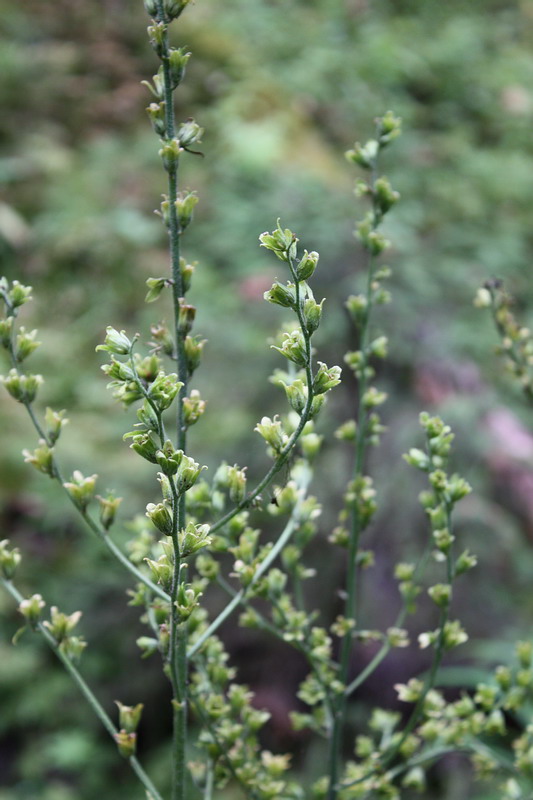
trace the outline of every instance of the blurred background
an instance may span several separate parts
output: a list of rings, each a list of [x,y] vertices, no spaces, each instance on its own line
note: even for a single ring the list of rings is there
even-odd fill
[[[298,233],[303,246],[322,253],[314,295],[327,297],[323,324],[316,338],[324,362],[342,364],[342,354],[356,346],[342,301],[362,286],[363,258],[351,231],[365,208],[353,195],[355,173],[342,156],[345,150],[373,134],[373,118],[390,108],[403,118],[404,134],[386,154],[382,166],[403,200],[386,221],[394,303],[378,311],[375,330],[390,336],[391,354],[379,382],[391,398],[383,409],[389,431],[372,458],[381,507],[366,543],[376,550],[377,566],[366,575],[364,627],[392,625],[399,601],[392,574],[393,563],[418,552],[426,532],[416,498],[423,484],[399,455],[420,442],[418,415],[423,408],[440,413],[457,431],[454,465],[476,489],[460,510],[457,531],[462,543],[479,554],[480,565],[459,588],[454,603],[472,639],[458,654],[448,683],[466,687],[493,665],[510,659],[511,642],[530,635],[533,610],[533,423],[520,393],[511,386],[493,352],[497,340],[487,314],[472,308],[475,291],[487,277],[502,277],[525,321],[533,304],[530,266],[533,243],[533,2],[529,0],[379,0],[198,0],[175,26],[177,44],[186,44],[193,54],[185,82],[177,93],[178,119],[194,116],[205,129],[203,158],[187,158],[181,185],[198,191],[201,200],[185,244],[187,258],[199,261],[190,298],[198,308],[196,331],[210,341],[194,383],[208,402],[208,412],[191,434],[192,454],[213,472],[220,460],[247,465],[250,478],[261,476],[268,463],[254,426],[263,414],[285,413],[285,398],[266,379],[279,360],[267,343],[284,319],[282,310],[265,303],[261,294],[284,269],[258,247],[257,236],[280,220]],[[128,539],[127,520],[157,496],[153,475],[120,439],[133,418],[110,400],[94,349],[109,324],[149,338],[149,324],[171,316],[165,301],[145,307],[145,278],[165,274],[167,258],[163,228],[153,212],[165,187],[157,147],[144,110],[150,98],[141,84],[158,66],[146,38],[147,19],[141,1],[0,0],[0,272],[34,286],[34,302],[23,310],[23,325],[39,328],[42,344],[29,366],[46,377],[41,404],[67,409],[71,421],[58,448],[65,471],[99,472],[99,489],[114,488],[129,500],[116,531],[119,543]],[[22,409],[1,394],[0,538],[9,537],[25,554],[19,587],[69,611],[84,609],[81,631],[90,643],[81,669],[111,713],[113,699],[146,705],[140,756],[154,775],[167,773],[168,695],[158,664],[140,660],[134,640],[143,632],[135,609],[125,607],[126,577],[80,525],[56,487],[22,463],[21,450],[36,443]],[[113,800],[142,796],[136,784],[50,652],[28,634],[15,649],[9,642],[20,623],[10,598],[0,593],[0,800],[93,800],[113,785]],[[263,637],[228,627],[224,634],[239,673],[273,714],[264,746],[291,749],[304,787],[321,773],[322,754],[302,736],[291,733],[287,717],[306,667],[296,655]],[[326,622],[340,611],[337,589],[343,578],[343,553],[324,551],[351,464],[349,449],[334,440],[321,455],[316,493],[325,506],[319,538],[309,555],[321,569],[308,593],[320,596]],[[372,704],[395,704],[392,684],[426,668],[428,661],[413,648],[385,662],[352,705],[352,726],[363,725]],[[433,769],[428,798],[499,798],[497,784],[472,785],[469,766],[458,757]],[[327,436],[354,412],[354,386],[349,377],[334,393],[318,427]],[[413,623],[415,632],[435,622],[422,613]],[[359,654],[360,667],[374,654],[371,646]]]

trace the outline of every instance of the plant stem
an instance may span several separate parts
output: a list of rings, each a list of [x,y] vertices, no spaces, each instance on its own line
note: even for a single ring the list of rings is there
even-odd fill
[[[61,662],[109,734],[114,740],[118,731],[92,691],[70,659],[61,652],[54,637],[42,623],[37,623],[36,628]],[[135,756],[130,756],[128,760],[130,766],[151,796],[155,800],[162,800],[161,796],[155,787]],[[5,579],[0,579],[4,587],[19,604],[25,599],[17,589],[12,582]]]

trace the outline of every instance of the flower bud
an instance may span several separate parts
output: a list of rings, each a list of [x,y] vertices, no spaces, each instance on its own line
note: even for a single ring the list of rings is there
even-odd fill
[[[30,626],[35,627],[41,618],[41,613],[46,604],[40,594],[34,594],[29,598],[21,601],[18,607],[19,612],[25,617]]]
[[[169,172],[173,172],[177,169],[179,158],[183,148],[181,146],[179,139],[175,138],[171,139],[164,139],[163,147],[159,150],[159,154],[162,159],[165,169]]]
[[[82,637],[74,636],[68,636],[59,643],[59,650],[70,660],[74,662],[78,662],[87,646],[87,642]]]
[[[376,180],[373,187],[375,200],[382,214],[387,213],[390,209],[400,198],[399,192],[393,190],[390,183],[386,177],[382,176]]]
[[[293,331],[284,333],[284,340],[281,348],[272,344],[272,349],[275,349],[283,355],[289,360],[295,363],[299,366],[305,366],[307,363],[307,354],[305,341],[302,333],[299,329]]]
[[[178,539],[181,558],[186,557],[211,544],[212,538],[208,535],[210,527],[208,524],[199,525],[189,522],[186,528],[178,533]]]
[[[365,295],[359,294],[361,295],[350,295],[346,301],[345,305],[354,321],[358,324],[360,324],[367,311],[368,301]]]
[[[31,296],[32,286],[25,286],[21,284],[16,279],[12,283],[11,288],[8,292],[7,295],[9,302],[12,308],[17,308],[32,299]]]
[[[158,406],[160,411],[163,411],[170,407],[176,395],[184,384],[178,380],[178,375],[174,373],[166,374],[162,369],[156,379],[151,385],[149,389],[149,395],[155,401]]]
[[[157,561],[147,558],[143,558],[151,570],[154,580],[164,588],[167,592],[171,589],[173,577],[173,565],[166,555],[161,555]]]
[[[191,376],[197,368],[199,366],[203,351],[203,349],[207,341],[206,339],[201,340],[196,337],[186,336],[184,342],[184,347],[189,376]]]
[[[168,62],[170,70],[172,88],[176,88],[180,84],[184,77],[187,64],[191,54],[190,52],[186,52],[184,47],[176,49],[172,48],[169,52],[168,57]]]
[[[55,477],[55,472],[53,456],[53,448],[49,448],[44,440],[39,440],[39,447],[32,452],[25,450],[23,452],[25,462],[32,464],[35,468],[51,477]]]
[[[171,20],[175,19],[180,16],[183,11],[192,0],[163,0],[163,6],[164,14]]]
[[[340,383],[341,367],[335,366],[328,368],[326,364],[322,362],[319,362],[319,367],[313,381],[313,394],[321,394],[328,391],[336,386]]]
[[[272,421],[269,417],[264,416],[254,429],[254,431],[258,432],[277,454],[282,449],[287,440],[286,434],[284,434],[281,422],[276,415]]]
[[[379,144],[381,149],[401,134],[401,118],[395,116],[389,109],[383,117],[375,119],[378,129]]]
[[[443,608],[447,608],[451,599],[452,590],[450,584],[436,584],[428,589],[428,594],[438,607]]]
[[[100,510],[99,518],[101,523],[105,530],[108,530],[112,525],[119,507],[123,498],[117,497],[112,493],[109,493],[106,497],[96,496],[99,502]]]
[[[282,383],[286,393],[288,401],[291,406],[300,416],[304,410],[307,403],[308,395],[307,388],[301,379],[296,379],[289,385]]]
[[[387,397],[387,393],[380,391],[375,387],[370,387],[364,394],[362,398],[362,403],[365,408],[373,408],[382,404],[386,401]]]
[[[123,439],[132,438],[133,440],[129,447],[151,463],[157,463],[156,454],[158,449],[152,438],[151,432],[138,433],[135,432],[124,435]]]
[[[41,342],[35,340],[37,333],[37,329],[27,333],[24,327],[21,327],[16,337],[15,350],[15,359],[20,363],[32,353],[40,346]]]
[[[325,300],[322,300],[320,304],[317,304],[314,298],[308,298],[304,301],[303,308],[303,313],[306,325],[307,332],[310,336],[319,328],[322,312],[322,306]]]
[[[163,533],[167,535],[171,535],[173,530],[173,520],[172,513],[168,506],[164,503],[155,504],[149,503],[146,507],[146,514],[151,520],[156,528]]]
[[[76,470],[73,473],[71,482],[66,482],[62,484],[73,500],[77,507],[84,511],[87,507],[94,494],[96,480],[98,476],[95,474],[86,478],[83,475],[80,471]]]
[[[278,219],[277,227],[272,233],[264,232],[259,237],[262,246],[275,253],[280,260],[286,261],[296,257],[298,239],[293,232],[288,229],[282,230]]]
[[[118,750],[121,756],[125,758],[130,758],[135,755],[136,749],[136,742],[137,736],[135,732],[131,732],[129,733],[124,730],[121,730],[113,736],[117,744]]]
[[[157,639],[151,637],[144,636],[137,638],[136,642],[137,646],[141,649],[142,653],[142,658],[147,658],[156,652],[157,652],[159,643]]]
[[[183,494],[185,492],[195,484],[202,470],[208,468],[204,466],[200,467],[200,465],[190,457],[184,455],[179,468],[176,479],[176,487],[179,494]]]
[[[346,157],[348,161],[355,163],[364,168],[367,169],[371,168],[374,162],[378,152],[378,142],[375,140],[370,140],[363,146],[358,142],[356,142],[353,149],[346,152]]]
[[[150,25],[147,29],[150,43],[157,55],[161,58],[163,57],[165,50],[165,37],[167,30],[167,25],[162,22],[157,22]]]
[[[96,347],[96,351],[102,350],[117,355],[124,355],[130,353],[132,346],[132,342],[126,335],[124,330],[119,332],[111,326],[106,327],[106,334],[105,343]]]
[[[196,314],[196,308],[192,305],[186,303],[184,298],[180,298],[180,302],[178,318],[178,330],[180,334],[185,335],[191,331]]]
[[[190,616],[197,605],[202,593],[194,588],[189,584],[180,583],[178,590],[178,596],[175,604],[179,617],[182,622],[186,621]]]
[[[157,0],[144,0],[144,5],[145,9],[149,16],[153,17],[157,17],[158,11]]]
[[[198,196],[194,193],[190,192],[180,192],[175,202],[177,215],[180,231],[184,231],[190,224],[193,218],[193,211],[199,200]]]
[[[26,404],[32,403],[36,396],[39,387],[44,382],[41,375],[27,374],[21,374],[14,368],[9,371],[8,376],[0,376],[0,380],[4,385],[6,389],[13,398],[19,402]]]
[[[234,503],[239,504],[244,500],[246,492],[246,477],[245,472],[246,468],[241,469],[236,465],[228,468],[228,476],[229,494],[230,498]]]
[[[119,727],[127,733],[131,733],[137,730],[144,706],[141,702],[134,707],[124,705],[119,701],[114,701],[119,710]]]
[[[0,571],[5,579],[9,580],[14,576],[21,561],[21,556],[17,547],[11,550],[8,549],[9,540],[8,539],[0,541]]]
[[[175,475],[178,470],[180,464],[183,457],[183,450],[175,450],[171,441],[167,440],[162,449],[157,449],[155,456],[156,461],[165,475],[170,476]]]
[[[0,342],[5,349],[10,347],[14,320],[14,316],[9,316],[4,319],[0,319]]]
[[[145,297],[145,302],[149,303],[153,302],[157,300],[164,288],[168,286],[169,282],[167,278],[162,277],[160,278],[148,278],[146,281],[146,286],[148,287],[148,291]]]
[[[178,127],[176,135],[180,142],[182,148],[187,149],[192,145],[201,142],[201,137],[203,133],[203,129],[198,125],[194,119],[190,118]]]
[[[205,412],[206,402],[202,400],[198,390],[192,390],[189,397],[183,398],[184,420],[185,425],[189,427],[197,422],[204,412]]]
[[[57,643],[61,643],[70,633],[78,623],[82,615],[82,611],[76,611],[69,615],[60,612],[56,606],[52,606],[50,610],[51,621],[45,621],[43,624],[49,631],[56,640]]]
[[[296,300],[294,284],[288,283],[286,286],[276,281],[272,286],[271,289],[264,293],[263,298],[269,302],[285,307],[294,308]]]
[[[58,440],[64,425],[68,424],[69,420],[65,417],[66,411],[62,410],[57,412],[52,410],[50,407],[46,407],[45,418],[46,431],[48,438],[52,445]]]
[[[319,254],[315,251],[308,252],[306,249],[296,268],[296,275],[299,281],[308,280],[313,274],[317,266],[319,258]]]
[[[473,568],[477,565],[477,557],[469,552],[470,551],[466,550],[458,557],[455,567],[455,572],[457,576],[463,574]]]

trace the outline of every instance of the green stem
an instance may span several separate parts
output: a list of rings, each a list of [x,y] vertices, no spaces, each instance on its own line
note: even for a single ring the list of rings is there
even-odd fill
[[[42,623],[37,623],[36,628],[61,662],[77,686],[108,733],[114,740],[118,731],[92,691],[70,659],[61,652],[54,637]],[[135,756],[131,756],[128,760],[130,766],[151,796],[155,800],[162,800],[161,796],[155,787]],[[15,600],[20,604],[24,599],[23,595],[18,591],[12,582],[5,579],[0,579],[4,587]]]
[[[367,369],[369,360],[366,349],[369,333],[369,325],[372,308],[372,285],[374,266],[374,256],[369,252],[368,257],[366,294],[367,304],[361,327],[359,349],[363,355],[363,359],[358,386],[358,405],[356,418],[357,426],[354,468],[354,479],[363,475],[367,439],[366,435],[367,413],[363,400],[368,384]],[[358,600],[358,576],[357,555],[363,528],[357,506],[355,504],[351,516],[351,528],[348,549],[345,611],[344,616],[349,620],[356,620]],[[328,792],[328,800],[337,800],[337,779],[340,751],[345,721],[347,692],[340,695],[333,719],[328,760],[329,787]],[[339,679],[343,684],[347,683],[353,640],[350,630],[342,638],[340,654],[340,670]],[[374,215],[373,230],[376,230],[381,220],[375,200],[373,198],[373,211]],[[372,187],[376,179],[376,160],[374,159],[372,170]]]

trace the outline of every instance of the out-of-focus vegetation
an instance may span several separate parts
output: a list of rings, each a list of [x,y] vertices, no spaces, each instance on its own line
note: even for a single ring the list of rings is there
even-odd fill
[[[195,458],[214,467],[223,456],[233,464],[245,452],[251,476],[265,462],[252,430],[261,415],[278,411],[282,397],[264,380],[274,361],[266,342],[276,326],[275,311],[261,300],[274,275],[270,260],[258,250],[257,236],[280,216],[329,265],[319,273],[327,300],[320,338],[332,361],[350,345],[342,298],[357,289],[362,259],[351,234],[355,215],[351,175],[342,158],[343,150],[369,133],[373,117],[390,107],[404,119],[404,133],[386,169],[403,200],[389,227],[395,271],[394,303],[380,317],[392,341],[386,416],[390,429],[376,468],[383,507],[372,532],[381,591],[367,600],[368,625],[394,619],[397,601],[390,566],[417,541],[420,520],[412,474],[398,456],[415,439],[418,410],[436,408],[455,426],[462,472],[474,486],[475,498],[465,504],[460,530],[483,556],[459,603],[473,641],[453,681],[468,687],[468,664],[485,665],[508,658],[509,643],[527,632],[533,609],[530,589],[533,566],[533,423],[491,354],[496,339],[488,320],[471,306],[475,290],[486,277],[501,276],[521,307],[533,307],[531,208],[533,204],[533,1],[371,0],[200,0],[177,28],[194,56],[180,100],[182,117],[194,115],[205,128],[204,157],[188,163],[185,181],[201,198],[186,255],[199,261],[192,297],[199,310],[197,330],[210,341],[197,382],[210,409],[194,433]],[[0,272],[34,285],[36,301],[28,327],[39,327],[44,346],[33,357],[32,369],[47,376],[45,403],[68,409],[71,422],[59,451],[67,466],[101,474],[101,483],[138,497],[139,513],[150,498],[145,475],[120,438],[125,422],[108,397],[93,350],[108,323],[147,335],[154,308],[143,309],[146,277],[165,273],[166,257],[163,227],[152,213],[162,189],[160,166],[144,110],[148,97],[140,83],[156,66],[145,44],[145,16],[140,2],[0,1]],[[21,409],[2,396],[1,537],[8,536],[26,552],[23,580],[68,610],[84,607],[84,634],[91,644],[83,668],[104,701],[146,702],[142,752],[149,767],[166,758],[166,687],[155,666],[138,660],[136,615],[124,607],[124,577],[65,508],[62,496],[23,465],[20,450],[34,441]],[[15,649],[8,643],[18,624],[11,602],[0,596],[0,800],[94,800],[113,781],[115,799],[134,796],[114,752],[44,645],[24,639]],[[274,712],[271,746],[294,746],[296,763],[310,779],[316,754],[290,737],[286,716],[290,706],[286,686],[271,680],[280,646],[232,633],[239,675]],[[498,798],[496,787],[473,788],[461,760],[435,770],[431,798]],[[324,537],[333,523],[347,458],[341,447],[323,453],[319,496],[325,502]],[[353,722],[364,719],[366,702],[395,700],[382,692],[414,667],[402,660],[382,666],[365,695],[354,702]],[[331,405],[322,425],[327,434],[352,412],[349,382]],[[321,591],[334,611],[340,562],[321,565]],[[295,661],[287,672],[301,679],[302,666]]]

